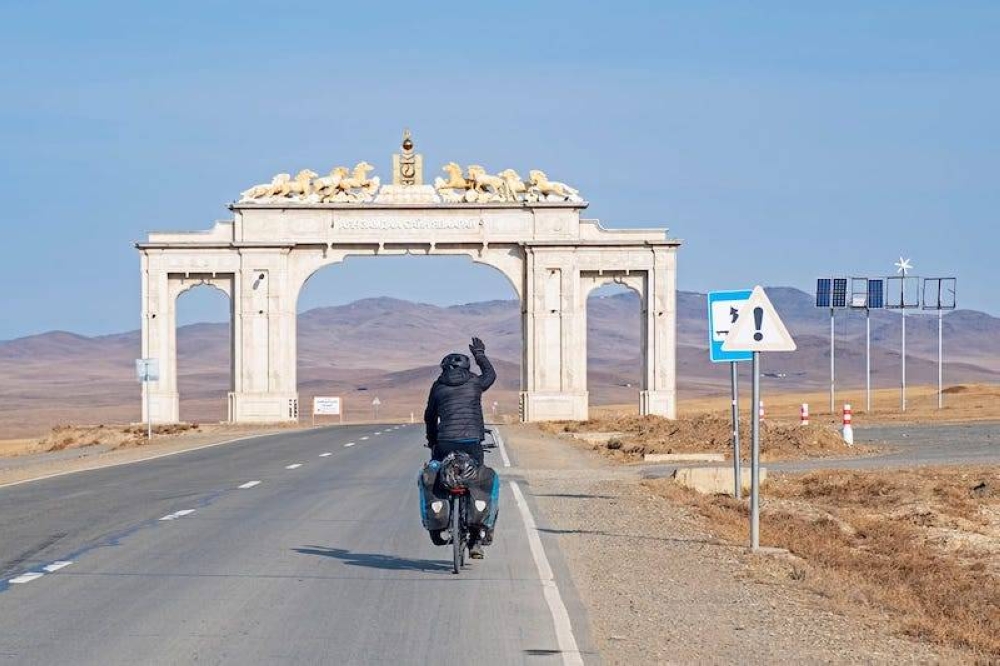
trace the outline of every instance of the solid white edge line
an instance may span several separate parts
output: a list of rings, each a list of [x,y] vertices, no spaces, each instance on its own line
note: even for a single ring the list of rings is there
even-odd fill
[[[302,464],[300,463],[296,463],[285,466],[287,467],[284,468],[288,470],[293,470],[298,468],[302,466]]]
[[[172,456],[239,442],[259,438],[285,434],[280,432],[256,434],[207,444],[201,446],[158,454],[143,458],[104,465],[100,465],[35,477],[12,482],[0,485],[0,489],[43,480],[79,473],[145,462]],[[323,427],[319,426],[315,428],[304,428],[288,431],[293,433],[307,431]]]
[[[39,572],[29,572],[8,580],[9,583],[14,584],[19,584],[28,583],[41,577],[46,574]]]
[[[553,621],[558,644],[562,657],[563,664],[577,666],[584,663],[572,629],[572,624],[556,583],[552,569],[541,542],[536,524],[521,490],[515,481],[509,481],[525,527],[531,552],[543,587],[543,595],[549,608]]]
[[[498,429],[493,428],[494,437],[498,443],[504,467],[508,468],[512,466],[505,447],[503,438]]]
[[[247,482],[238,486],[239,489],[247,489],[252,488],[261,483],[260,479],[253,481]]]
[[[320,454],[319,453],[319,457],[328,457],[332,455],[332,453],[330,452],[325,452]]]
[[[72,561],[57,561],[42,568],[48,573],[52,573],[72,564]]]

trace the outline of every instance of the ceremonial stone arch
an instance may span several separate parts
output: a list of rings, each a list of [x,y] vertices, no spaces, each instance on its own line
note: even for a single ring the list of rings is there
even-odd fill
[[[295,176],[280,174],[269,183],[249,188],[231,208],[234,217],[205,232],[153,233],[139,245],[142,274],[142,356],[160,359],[160,380],[144,384],[153,423],[179,421],[175,336],[177,296],[194,285],[209,284],[230,295],[232,307],[232,382],[227,413],[231,422],[297,421],[299,412],[296,371],[296,308],[301,288],[312,274],[351,255],[463,255],[499,270],[510,280],[521,302],[523,341],[520,405],[522,421],[580,420],[588,418],[586,331],[587,297],[594,288],[611,282],[626,285],[639,293],[643,320],[640,412],[676,417],[675,321],[676,252],[681,242],[668,238],[665,229],[610,230],[580,216],[587,204],[575,190],[533,170],[525,182],[511,168],[494,176],[475,164],[463,170],[451,162],[433,185],[422,184],[422,161],[407,133],[401,153],[394,156],[392,185],[367,176],[372,167],[363,161],[353,169],[335,167],[327,177],[305,169]]]

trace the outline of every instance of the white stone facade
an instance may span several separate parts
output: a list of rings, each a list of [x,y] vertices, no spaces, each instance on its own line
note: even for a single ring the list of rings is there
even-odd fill
[[[511,282],[522,304],[523,354],[521,366],[521,419],[527,421],[588,418],[586,355],[587,297],[594,288],[614,281],[631,287],[640,295],[643,315],[641,413],[676,417],[675,321],[677,240],[668,239],[665,230],[605,230],[595,221],[580,219],[585,203],[502,203],[483,205],[408,202],[349,204],[243,203],[232,206],[234,218],[206,232],[152,233],[139,245],[142,270],[142,356],[160,359],[160,380],[146,385],[153,423],[179,421],[175,341],[177,296],[194,285],[210,284],[231,296],[233,385],[229,400],[229,420],[236,422],[297,421],[299,412],[296,371],[296,307],[303,284],[318,270],[353,255],[463,255],[501,271]]]

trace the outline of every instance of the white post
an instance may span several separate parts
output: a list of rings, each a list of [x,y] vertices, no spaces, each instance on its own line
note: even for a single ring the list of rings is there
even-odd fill
[[[871,412],[871,339],[870,310],[866,306],[866,393],[866,413]]]
[[[755,551],[759,549],[759,466],[760,444],[759,440],[760,418],[758,410],[753,410],[752,423],[751,483],[751,491],[750,512],[751,524],[750,528],[751,536],[751,550]],[[752,367],[753,380],[752,387],[752,404],[758,404],[760,393],[759,368],[759,352],[753,352]]]
[[[849,446],[853,446],[854,442],[852,419],[852,409],[850,404],[845,404],[843,410],[843,429],[842,433],[844,442]]]
[[[734,480],[734,497],[738,500],[742,498],[741,457],[739,431],[739,411],[738,388],[738,371],[736,362],[730,362],[731,370],[732,421],[733,429]]]
[[[905,307],[901,309],[902,314],[901,363],[901,411],[906,412],[906,310]]]
[[[938,345],[938,409],[943,409],[943,310],[939,308]]]
[[[835,311],[832,307],[830,313],[830,408],[831,414],[834,413],[835,407],[835,319],[834,315]]]
[[[150,394],[150,390],[148,378],[148,365],[146,371],[146,376],[144,377],[143,386],[145,394],[146,402],[147,426],[147,441],[151,441],[152,433],[151,397]]]

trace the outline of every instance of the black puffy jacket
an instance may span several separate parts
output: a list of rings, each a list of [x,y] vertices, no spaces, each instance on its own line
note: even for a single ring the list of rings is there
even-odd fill
[[[495,382],[496,373],[485,354],[480,353],[474,357],[483,374],[477,375],[467,369],[453,368],[444,369],[431,388],[424,417],[428,442],[433,445],[440,441],[474,440],[481,441],[484,437],[484,421],[480,396]]]

